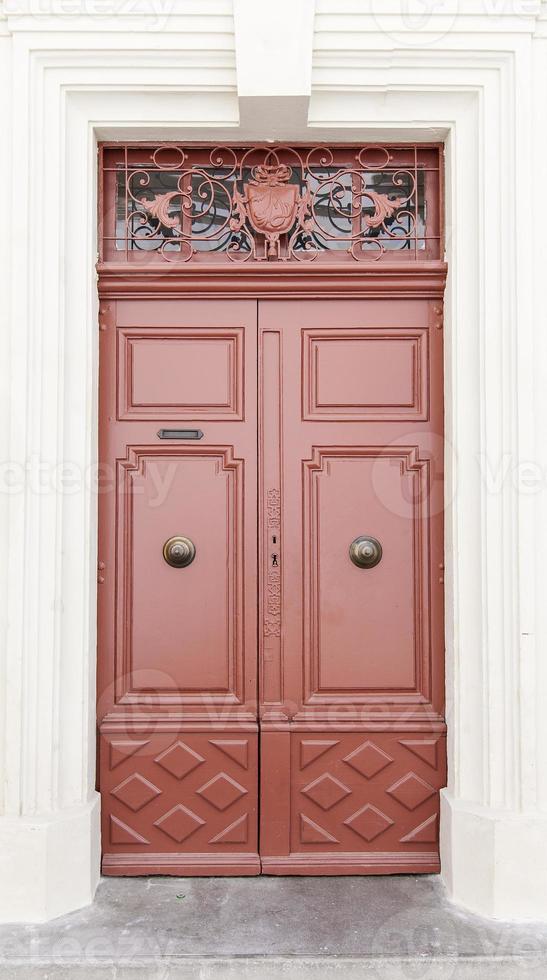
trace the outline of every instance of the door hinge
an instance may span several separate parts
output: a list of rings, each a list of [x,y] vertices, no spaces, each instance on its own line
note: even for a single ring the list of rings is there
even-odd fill
[[[99,307],[99,331],[105,331],[109,323],[109,315],[111,311],[111,306],[108,304],[101,303]]]

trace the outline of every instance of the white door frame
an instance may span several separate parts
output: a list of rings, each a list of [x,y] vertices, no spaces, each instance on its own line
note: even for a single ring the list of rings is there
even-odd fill
[[[449,277],[445,306],[446,490],[446,621],[449,784],[441,802],[442,874],[453,899],[491,916],[547,917],[546,724],[537,694],[546,685],[546,667],[534,640],[547,615],[534,599],[546,582],[537,557],[547,537],[546,518],[538,518],[540,493],[525,492],[541,459],[535,437],[537,413],[547,407],[540,380],[546,341],[533,328],[545,306],[546,257],[529,174],[547,159],[546,136],[540,132],[541,99],[532,107],[530,92],[547,81],[536,57],[538,16],[506,18],[496,33],[476,19],[470,34],[462,14],[440,39],[403,44],[391,24],[352,22],[346,10],[347,45],[324,0],[309,25],[310,76],[289,68],[299,60],[287,52],[284,85],[252,93],[252,45],[241,20],[234,36],[228,0],[218,0],[206,14],[188,0],[177,4],[168,25],[123,34],[119,21],[72,19],[66,29],[30,12],[8,16],[13,85],[5,100],[11,108],[13,151],[2,186],[13,204],[4,224],[1,258],[9,272],[9,358],[1,361],[9,413],[0,512],[6,549],[2,574],[7,653],[0,664],[6,723],[0,737],[0,768],[4,767],[0,824],[0,920],[42,920],[91,902],[99,875],[99,804],[95,791],[96,505],[94,477],[97,455],[96,143],[98,139],[261,140],[274,137],[305,141],[444,140],[446,144],[446,218]]]

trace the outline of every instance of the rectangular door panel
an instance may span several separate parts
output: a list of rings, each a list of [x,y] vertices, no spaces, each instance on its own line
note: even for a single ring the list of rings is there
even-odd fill
[[[135,418],[157,420],[178,420],[183,419],[206,420],[243,419],[243,381],[244,329],[164,328],[118,328],[119,398],[118,419]]]
[[[128,689],[118,694],[125,701],[168,697],[170,703],[193,691],[207,695],[229,694],[232,700],[242,700],[241,681],[243,660],[243,603],[241,557],[243,553],[243,460],[234,460],[231,449],[211,446],[142,448],[129,446],[127,459],[119,463],[120,518],[119,522],[117,583],[120,590],[118,640],[119,678],[126,681]],[[162,544],[171,538],[173,530],[190,537],[197,551],[190,569],[173,569],[164,559]]]
[[[325,328],[319,331],[302,330],[303,356],[303,391],[304,407],[303,418],[348,421],[426,419],[427,401],[428,334],[426,329],[400,330],[387,328],[339,330]],[[389,363],[389,371],[384,370]]]
[[[443,450],[442,340],[436,299],[373,300],[265,301],[259,304],[260,416],[260,488],[263,535],[260,562],[262,577],[262,767],[265,799],[261,820],[263,869],[270,873],[346,873],[438,870],[438,793],[445,780],[445,729],[443,695]],[[351,542],[369,536],[381,544],[380,560],[366,568],[351,560]]]
[[[257,720],[256,577],[257,490],[256,301],[214,302],[160,300],[114,300],[101,309],[101,370],[98,711],[100,734],[100,783],[103,801],[103,869],[107,874],[256,874],[260,870],[257,849]]]
[[[256,874],[259,870],[257,851],[257,735],[218,731],[203,734],[173,732],[103,735],[101,741],[101,759],[103,873],[115,875],[170,874],[190,875],[203,874]]]
[[[286,821],[286,832],[282,836],[265,812],[262,816],[262,871],[271,874],[304,874],[308,875],[345,874],[435,873],[439,871],[438,833],[439,827],[439,791],[446,781],[446,752],[445,735],[434,732],[342,732],[334,726],[330,731],[294,732],[290,735],[269,733],[263,736],[269,758],[285,763],[284,777],[263,791],[273,799],[269,809]],[[290,752],[284,751],[283,740],[290,738]]]
[[[351,692],[353,701],[363,691],[382,690],[386,692],[416,689],[418,656],[423,618],[418,599],[427,595],[427,560],[420,534],[420,515],[413,513],[421,498],[418,486],[424,477],[423,465],[412,466],[413,450],[404,453],[368,447],[315,450],[315,460],[304,462],[304,539],[306,543],[304,574],[307,593],[304,609],[305,642],[310,673],[310,688],[306,699],[317,694]],[[382,559],[370,576],[348,559],[349,546],[354,537],[372,533],[381,541]],[[424,588],[415,579],[416,573],[421,577]],[[387,508],[386,500],[397,507]],[[428,643],[423,653],[428,656]]]

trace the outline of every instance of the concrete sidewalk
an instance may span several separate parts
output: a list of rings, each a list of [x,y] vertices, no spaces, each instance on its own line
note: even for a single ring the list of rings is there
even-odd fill
[[[0,980],[88,980],[161,980],[257,980],[338,978],[342,980],[451,980],[547,978],[547,924],[494,923],[462,912],[447,901],[438,877],[392,876],[388,877],[262,878],[165,878],[103,879],[93,906],[43,925],[0,926]]]

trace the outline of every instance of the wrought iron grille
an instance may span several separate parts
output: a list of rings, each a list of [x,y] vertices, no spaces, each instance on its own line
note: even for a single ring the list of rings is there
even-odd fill
[[[388,145],[291,147],[271,144],[256,146],[117,145],[101,145],[101,260],[147,262],[158,260],[180,262],[354,261],[385,258],[423,260],[441,257],[440,195],[441,191],[441,151],[437,145]]]

